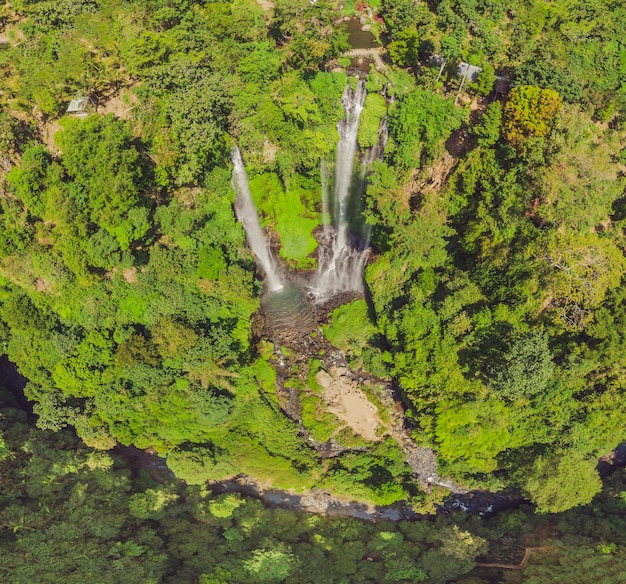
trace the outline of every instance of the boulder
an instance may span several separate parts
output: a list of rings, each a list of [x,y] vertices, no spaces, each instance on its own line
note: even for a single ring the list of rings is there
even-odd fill
[[[319,370],[315,377],[316,381],[322,388],[326,389],[330,386],[332,382],[332,378],[327,372],[323,370]]]

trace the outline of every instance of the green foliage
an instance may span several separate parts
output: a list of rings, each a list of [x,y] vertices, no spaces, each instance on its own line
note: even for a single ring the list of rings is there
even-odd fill
[[[316,516],[262,506],[259,501],[231,493],[218,495],[205,488],[187,487],[174,480],[160,485],[142,469],[134,481],[123,459],[89,450],[64,431],[54,434],[29,427],[6,393],[1,394],[0,426],[6,455],[0,462],[4,488],[0,518],[5,532],[3,574],[9,582],[53,582],[62,578],[73,584],[93,577],[106,584],[118,581],[122,571],[126,582],[150,584],[170,579],[174,581],[213,583],[256,581],[278,582],[290,579],[313,584],[324,582],[339,584],[346,581],[411,582],[459,580],[473,569],[477,557],[498,558],[503,540],[518,546],[529,536],[544,548],[535,552],[524,574],[541,582],[562,582],[563,574],[576,583],[582,562],[593,576],[615,582],[623,570],[625,474],[618,470],[592,505],[578,507],[558,516],[535,516],[525,506],[477,523],[465,516],[448,515],[434,521],[368,522],[349,518]],[[580,466],[581,460],[564,451],[538,471],[553,473],[558,464]],[[573,490],[566,481],[557,488],[567,498]],[[155,459],[151,457],[147,467],[154,469]],[[571,567],[570,560],[576,559],[576,571]]]
[[[146,31],[136,38],[130,37],[126,41],[122,46],[122,55],[129,73],[136,75],[167,60],[169,51],[163,36],[151,31]]]
[[[624,179],[620,176],[615,160],[615,151],[619,147],[584,114],[577,107],[565,106],[562,111],[557,122],[551,143],[550,159],[544,167],[538,169],[536,174],[539,205],[537,212],[542,219],[556,225],[582,231],[594,228],[607,219],[611,212],[612,205],[622,194]]]
[[[410,0],[382,0],[381,7],[381,11],[386,23],[394,38],[417,23],[419,19],[419,11],[415,3]]]
[[[546,136],[551,130],[561,105],[561,98],[556,91],[549,89],[542,89],[531,86],[520,86],[512,89],[505,105],[504,115],[503,134],[506,140],[519,151],[524,143],[531,138],[540,138]]]
[[[252,557],[244,562],[244,568],[257,582],[279,582],[283,581],[289,576],[292,571],[293,555],[287,546],[281,546],[268,549],[260,549],[254,550]]]
[[[387,115],[387,106],[385,98],[381,95],[377,93],[368,93],[365,100],[358,131],[358,141],[361,148],[370,148],[378,143],[380,123],[383,118]]]
[[[515,69],[515,83],[519,86],[533,86],[556,91],[562,97],[565,102],[574,103],[580,100],[582,96],[582,91],[580,85],[568,71],[548,61],[541,55],[534,55],[532,60],[527,61]]]
[[[482,67],[482,71],[479,72],[476,81],[471,86],[472,91],[481,96],[488,96],[492,91],[496,81],[495,68],[489,63],[485,63]]]
[[[548,278],[548,286],[552,295],[556,318],[566,329],[577,330],[584,328],[592,316],[591,310],[598,307],[604,299],[607,291],[619,285],[626,264],[622,255],[611,241],[592,233],[584,234],[564,233],[556,235],[548,243],[547,253],[544,260],[550,267]]]
[[[222,460],[223,457],[213,448],[196,445],[186,449],[176,449],[171,451],[168,455],[167,459],[168,465],[177,476],[191,485],[203,484],[210,480],[219,480],[233,474],[234,469],[232,465],[227,462]]]
[[[393,63],[403,67],[409,67],[417,64],[419,56],[419,38],[416,30],[412,29],[406,29],[394,35],[394,39],[387,47]]]
[[[280,235],[281,243],[280,254],[284,259],[294,261],[297,267],[311,267],[311,261],[308,256],[312,254],[317,247],[317,243],[312,234],[313,229],[319,225],[319,218],[317,213],[311,211],[309,201],[314,197],[310,190],[293,185],[291,189],[285,192],[277,175],[270,173],[255,176],[250,181],[250,187],[258,209],[267,215],[268,225],[274,227]]]
[[[496,456],[511,444],[511,436],[509,428],[512,412],[500,402],[493,400],[488,400],[483,402],[463,403],[445,402],[437,406],[437,418],[436,435],[439,446],[439,454],[442,458],[455,461],[455,468],[467,473],[491,472],[497,468]]]
[[[442,527],[436,536],[441,542],[441,549],[427,551],[423,558],[423,565],[433,583],[443,583],[472,569],[476,558],[487,550],[487,544],[486,540],[456,526]]]
[[[284,49],[289,65],[304,69],[316,69],[323,61],[335,56],[347,48],[347,33],[343,30],[330,25],[335,15],[333,7],[328,0],[321,0],[313,4],[305,0],[276,0],[271,26],[276,36],[284,42]]]
[[[212,515],[218,518],[230,518],[233,514],[244,502],[237,494],[229,494],[218,497],[209,503],[209,508]]]
[[[372,446],[346,428],[334,436],[343,446],[359,450],[323,462],[281,410],[275,372],[267,362],[253,362],[250,343],[261,291],[242,229],[233,216],[229,153],[235,140],[243,150],[263,223],[288,267],[314,269],[323,162],[334,158],[343,87],[357,80],[330,70],[349,46],[332,1],[280,0],[267,13],[254,1],[97,3],[84,0],[71,3],[17,2],[4,8],[0,20],[9,41],[0,52],[0,346],[30,380],[26,390],[42,427],[56,431],[72,425],[86,443],[105,450],[120,442],[163,452],[178,473],[198,485],[213,477],[245,472],[273,485],[301,489],[315,486],[379,504],[408,499],[425,504],[398,447],[388,439]],[[616,446],[626,418],[621,392],[626,380],[623,235],[624,219],[624,8],[621,2],[495,2],[386,0],[372,3],[374,28],[389,32],[385,71],[371,71],[358,137],[361,148],[373,146],[389,98],[390,139],[384,157],[366,171],[365,213],[374,244],[366,272],[368,303],[358,300],[336,309],[324,333],[348,355],[351,365],[392,379],[404,401],[414,439],[437,449],[442,471],[478,487],[522,487],[544,508],[565,508],[591,496],[577,481],[581,475],[597,488],[590,461]],[[66,477],[28,474],[28,452],[3,474],[30,476],[28,488],[44,497],[41,508],[18,495],[1,521],[18,562],[7,562],[11,582],[36,582],[43,566],[51,565],[49,580],[113,580],[123,570],[129,581],[154,582],[162,580],[161,541],[173,541],[166,580],[244,582],[256,577],[246,567],[285,574],[285,559],[266,555],[285,544],[291,581],[450,581],[471,568],[473,557],[433,537],[418,551],[392,534],[390,548],[372,534],[350,540],[326,530],[319,541],[283,519],[280,531],[257,527],[268,517],[246,502],[225,517],[199,511],[208,495],[195,491],[197,517],[219,526],[220,533],[177,516],[171,490],[147,489],[93,530],[107,535],[103,543],[83,531],[84,516],[65,509],[66,523],[50,532],[40,511],[53,503],[38,485],[62,485],[72,502],[89,498]],[[513,86],[503,109],[498,101],[470,117],[450,99],[458,60],[483,66],[473,91],[489,94],[496,69],[510,73]],[[314,438],[325,441],[338,427],[310,380],[301,415]],[[87,96],[96,116],[55,120],[73,97]],[[603,572],[605,555],[619,557],[622,542],[610,554],[570,551]],[[144,537],[138,524],[146,520],[168,524]],[[444,69],[423,66],[434,52],[449,62]],[[381,561],[367,562],[364,542],[373,542]],[[556,460],[563,452],[581,468],[579,472]],[[301,387],[307,375],[303,369],[286,382]],[[365,6],[348,2],[343,9],[366,15]],[[68,571],[78,540],[85,552]],[[555,494],[564,482],[573,486],[561,500]],[[25,502],[36,518],[11,508]],[[292,352],[295,369],[308,362]],[[559,548],[553,555],[560,561],[571,552]],[[286,541],[271,539],[292,530]]]
[[[433,158],[437,153],[443,141],[448,138],[451,132],[460,126],[464,116],[463,112],[455,108],[452,102],[428,91],[416,89],[401,98],[390,112],[389,117],[389,125],[390,135],[394,141],[393,158],[399,165],[409,168],[419,168],[422,162]]]
[[[144,493],[136,493],[131,496],[129,500],[129,510],[132,516],[141,519],[153,518],[154,519],[160,519],[165,516],[167,507],[179,499],[179,496],[170,489],[160,487],[155,489],[149,488]]]
[[[323,327],[324,334],[333,345],[343,350],[350,360],[353,366],[358,367],[364,366],[374,374],[383,377],[387,374],[387,365],[390,360],[390,355],[382,350],[379,345],[380,339],[378,328],[371,322],[366,302],[362,300],[357,300],[348,304],[342,305],[333,312],[330,324]]]
[[[305,427],[309,432],[312,438],[319,442],[325,442],[335,435],[337,430],[341,427],[341,423],[334,415],[324,411],[326,404],[320,397],[304,392],[300,392],[300,399],[302,422]]]
[[[539,512],[557,513],[576,506],[588,504],[596,494],[600,491],[602,484],[596,469],[596,461],[584,456],[577,452],[564,450],[556,452],[550,455],[539,456],[535,461],[524,480],[524,488],[536,505]]]
[[[191,184],[202,180],[215,163],[224,160],[227,150],[224,132],[231,105],[229,101],[229,89],[222,74],[214,72],[207,67],[198,67],[181,60],[173,64],[157,68],[149,74],[151,93],[162,100],[160,116],[156,121],[152,139],[154,149],[159,161],[156,171],[162,182],[172,182],[177,185]]]
[[[494,102],[489,105],[477,124],[474,125],[471,130],[473,135],[477,138],[479,145],[487,147],[492,146],[497,142],[500,137],[500,132],[502,120],[502,108],[499,102]]]
[[[333,312],[331,323],[324,328],[325,334],[331,343],[344,351],[355,350],[360,345],[361,347],[365,346],[370,338],[376,334],[377,330],[369,318],[367,305],[364,300],[356,300],[351,303],[343,305],[338,308]]]
[[[13,168],[8,174],[7,179],[9,187],[14,194],[18,197],[32,216],[40,217],[46,213],[46,201],[42,198],[46,186],[45,181],[48,168],[51,162],[50,155],[43,146],[33,146],[24,152],[21,166]]]
[[[546,388],[552,377],[554,369],[547,336],[535,331],[531,331],[513,340],[509,348],[490,364],[490,378],[489,385],[497,395],[513,400],[533,396],[540,393]]]
[[[1,462],[4,485],[3,507],[0,516],[5,530],[11,533],[4,546],[4,553],[13,560],[3,567],[4,578],[14,582],[51,582],[62,578],[74,584],[93,577],[104,583],[115,583],[121,570],[128,582],[157,582],[163,574],[165,557],[160,553],[162,542],[151,529],[141,529],[128,514],[128,504],[132,487],[128,472],[108,454],[90,452],[64,432],[56,435],[29,428],[20,413],[3,405],[0,421],[3,434],[12,452],[11,461]]]

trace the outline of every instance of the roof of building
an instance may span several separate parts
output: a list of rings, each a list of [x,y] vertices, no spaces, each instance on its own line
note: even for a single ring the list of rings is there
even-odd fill
[[[89,102],[88,98],[84,96],[72,99],[67,109],[67,113],[82,113],[86,112]]]
[[[459,65],[457,73],[459,77],[463,77],[467,76],[470,81],[476,81],[478,75],[482,70],[482,68],[462,61]]]

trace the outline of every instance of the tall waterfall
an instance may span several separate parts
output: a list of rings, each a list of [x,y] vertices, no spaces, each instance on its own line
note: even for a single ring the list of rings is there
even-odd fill
[[[336,149],[333,221],[334,229],[330,250],[327,245],[321,245],[318,261],[318,271],[315,284],[316,294],[323,298],[340,291],[357,291],[362,289],[362,273],[367,254],[366,246],[353,247],[349,240],[349,226],[348,205],[350,197],[350,187],[353,179],[354,165],[357,148],[357,138],[360,116],[366,95],[365,84],[361,79],[354,91],[347,84],[342,99],[345,115],[337,127],[340,138]],[[325,225],[325,239],[329,239]],[[328,206],[324,200],[324,207]]]
[[[322,205],[323,235],[327,239],[330,235],[330,219],[329,196],[329,187],[328,180],[329,176],[328,161],[322,158],[320,171],[321,175],[321,183]]]
[[[270,291],[277,291],[283,288],[276,264],[272,256],[259,222],[257,211],[251,196],[247,176],[239,148],[235,146],[232,151],[231,158],[234,165],[233,174],[233,188],[235,192],[235,211],[246,232],[248,243],[255,256],[260,268],[264,271]]]

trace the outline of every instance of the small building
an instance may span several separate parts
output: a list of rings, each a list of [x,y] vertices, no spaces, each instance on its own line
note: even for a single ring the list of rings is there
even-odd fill
[[[89,115],[89,99],[85,96],[81,96],[71,100],[69,105],[66,111],[67,114],[82,118]]]
[[[482,70],[482,68],[465,62],[461,62],[458,67],[457,74],[460,78],[467,79],[472,82],[475,82],[479,74]]]

